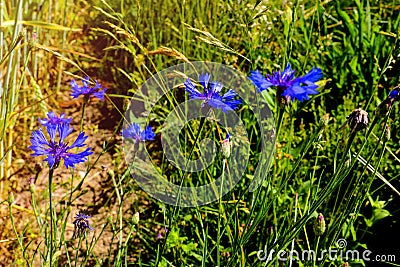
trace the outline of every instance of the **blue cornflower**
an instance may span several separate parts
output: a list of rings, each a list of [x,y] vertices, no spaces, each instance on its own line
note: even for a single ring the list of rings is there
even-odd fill
[[[50,137],[50,141],[46,138],[41,128],[33,132],[30,140],[32,145],[29,148],[35,152],[31,156],[39,156],[44,155],[48,157],[44,160],[48,162],[50,168],[54,168],[58,167],[62,158],[64,160],[64,164],[66,168],[70,167],[74,167],[75,164],[83,162],[87,160],[86,157],[93,153],[89,148],[79,153],[67,152],[71,149],[85,146],[84,142],[88,138],[84,134],[84,132],[81,132],[73,143],[69,146],[67,142],[65,142],[66,137],[71,134],[73,130],[69,124],[64,123],[58,125],[58,127],[47,126],[46,128],[48,133]],[[57,132],[59,136],[59,141],[55,141]]]
[[[122,136],[125,138],[134,140],[135,143],[140,142],[142,142],[148,140],[154,140],[155,136],[154,132],[152,130],[151,126],[148,126],[142,131],[138,123],[131,123],[127,128],[122,130]]]
[[[82,80],[83,86],[79,86],[75,80],[70,81],[72,89],[71,97],[76,98],[82,95],[87,99],[91,97],[96,97],[103,101],[105,92],[107,90],[106,88],[102,88],[101,84],[96,80],[95,81],[95,86],[91,87],[89,83],[89,77],[87,77]]]
[[[88,232],[94,229],[89,225],[89,221],[88,219],[92,216],[87,215],[86,212],[87,214],[86,210],[82,210],[74,217],[75,219],[74,223],[73,221],[74,227],[74,231],[72,239],[73,238],[74,239],[83,235],[84,236],[86,237],[87,232]]]
[[[49,118],[39,119],[40,124],[44,126],[57,126],[57,125],[65,123],[68,124],[72,121],[72,118],[65,118],[65,113],[62,113],[59,117],[52,111],[50,112],[48,112],[47,117]]]
[[[234,110],[242,103],[242,99],[234,99],[237,95],[234,90],[230,89],[224,94],[220,93],[223,87],[222,83],[216,81],[214,82],[210,82],[210,74],[205,73],[199,76],[199,81],[203,88],[203,92],[202,93],[197,90],[195,86],[189,78],[184,83],[186,90],[189,94],[190,98],[204,101],[203,105],[207,104],[211,107],[216,109],[220,108],[225,113],[229,110]]]
[[[249,79],[255,84],[259,91],[265,90],[273,86],[277,86],[277,97],[280,98],[284,97],[287,102],[291,100],[293,101],[296,99],[301,102],[305,100],[309,100],[309,95],[314,94],[319,94],[316,90],[319,86],[314,83],[323,77],[322,70],[316,67],[311,69],[308,73],[303,76],[299,77],[295,77],[295,70],[291,69],[291,65],[289,63],[286,68],[282,71],[278,71],[273,73],[272,75],[268,74],[264,77],[258,70],[251,72]]]
[[[396,87],[392,90],[390,92],[388,98],[396,99],[400,97],[400,87],[398,86]]]

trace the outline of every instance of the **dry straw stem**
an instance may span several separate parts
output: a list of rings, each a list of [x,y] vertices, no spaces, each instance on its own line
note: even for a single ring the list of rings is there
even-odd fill
[[[155,50],[149,51],[148,50],[148,55],[158,55],[156,54],[163,55],[173,57],[177,59],[178,60],[185,62],[189,62],[185,55],[184,55],[178,51],[176,49],[162,46]]]
[[[3,21],[1,25],[1,28],[12,26],[16,25],[14,24],[20,25],[38,27],[52,30],[65,31],[75,32],[79,32],[83,29],[66,27],[58,24],[40,21],[24,21],[22,20],[18,21],[11,20],[7,21]]]
[[[35,47],[39,49],[47,52],[52,54],[58,58],[59,59],[68,63],[72,65],[81,71],[81,72],[85,73],[80,67],[80,66],[73,61],[66,57],[61,54],[60,53],[53,50],[46,46],[38,45],[40,44],[35,44]]]
[[[147,49],[144,47],[142,45],[134,34],[130,33],[118,26],[111,23],[107,21],[103,22],[105,23],[110,27],[116,31],[116,33],[124,36],[130,40],[135,44],[143,51],[147,54]],[[93,31],[99,32],[103,32],[111,37],[119,43],[119,45],[115,46],[111,46],[104,49],[105,50],[118,49],[122,49],[126,51],[131,53],[132,52],[130,48],[129,48],[121,42],[121,41],[115,34],[110,31],[100,28],[93,28]]]

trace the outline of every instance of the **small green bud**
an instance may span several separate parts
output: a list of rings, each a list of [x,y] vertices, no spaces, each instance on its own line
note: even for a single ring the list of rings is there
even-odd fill
[[[35,189],[35,183],[34,185],[35,180],[32,176],[29,180],[29,189],[31,193],[34,193]]]
[[[12,192],[10,192],[8,196],[7,203],[8,201],[9,205],[12,205],[14,202],[15,201],[14,196]]]
[[[138,224],[140,219],[139,216],[139,212],[137,212],[133,215],[132,219],[132,223],[136,225],[137,224]]]

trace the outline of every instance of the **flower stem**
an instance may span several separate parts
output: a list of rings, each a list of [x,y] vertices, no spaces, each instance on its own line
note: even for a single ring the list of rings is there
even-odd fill
[[[86,105],[88,101],[88,98],[86,97],[84,97],[82,109],[80,124],[80,132],[83,132],[83,126],[84,114]]]
[[[52,182],[54,170],[53,168],[50,168],[49,175],[49,183],[48,187],[49,193],[49,205],[50,213],[50,249],[49,253],[50,257],[49,261],[50,267],[52,266],[52,262],[53,246],[53,216],[52,197]]]

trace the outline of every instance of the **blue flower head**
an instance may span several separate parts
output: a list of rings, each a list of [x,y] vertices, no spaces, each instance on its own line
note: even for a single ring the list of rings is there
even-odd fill
[[[72,80],[71,83],[72,92],[71,95],[73,98],[77,98],[81,95],[83,95],[87,100],[91,97],[96,97],[102,101],[104,100],[104,96],[105,92],[107,89],[106,88],[102,88],[101,84],[96,80],[95,81],[95,86],[91,87],[89,83],[89,77],[85,77],[82,81],[83,86],[79,86],[75,80]]]
[[[54,168],[58,167],[61,160],[64,160],[64,164],[66,168],[71,167],[78,163],[85,162],[88,156],[94,152],[90,152],[90,148],[86,148],[84,151],[77,153],[68,151],[72,149],[85,146],[84,142],[87,138],[82,131],[71,145],[66,142],[66,138],[71,134],[73,130],[68,123],[58,124],[57,128],[50,125],[46,127],[50,140],[45,136],[42,129],[35,130],[32,134],[30,140],[32,145],[29,148],[35,152],[31,156],[40,156],[44,155],[48,157],[44,160],[48,162],[50,168]],[[57,142],[56,138],[57,132],[59,137]]]
[[[155,136],[154,132],[152,130],[151,126],[148,126],[142,131],[139,124],[135,123],[131,123],[127,128],[122,130],[122,135],[124,138],[131,139],[136,143],[141,142],[143,142],[147,140],[154,140]]]
[[[388,98],[395,99],[399,98],[400,96],[400,90],[399,92],[400,88],[399,87],[395,87],[394,89],[390,91]]]
[[[40,124],[44,126],[57,126],[57,125],[65,123],[68,124],[72,121],[72,118],[65,118],[65,114],[63,112],[59,117],[52,111],[50,112],[48,112],[47,117],[49,118],[39,119]]]
[[[319,86],[314,83],[321,79],[323,75],[321,69],[315,67],[311,69],[308,73],[303,76],[295,77],[295,70],[291,69],[291,65],[289,63],[286,68],[282,71],[278,71],[273,73],[272,75],[268,74],[264,77],[258,70],[252,71],[249,78],[255,85],[259,91],[265,90],[273,86],[277,87],[277,97],[281,99],[287,100],[283,102],[293,101],[296,99],[301,102],[305,100],[309,100],[309,95],[318,94],[316,90]]]
[[[225,113],[229,110],[234,110],[242,103],[242,99],[234,99],[237,95],[234,90],[230,89],[223,95],[221,91],[223,87],[222,83],[216,81],[214,82],[210,82],[210,74],[206,73],[199,76],[199,82],[203,88],[203,92],[198,91],[195,86],[189,78],[184,83],[187,93],[188,91],[190,99],[196,99],[204,101],[203,105],[207,104],[211,107],[216,109],[220,108]]]
[[[74,228],[73,239],[83,236],[86,237],[87,233],[93,229],[89,224],[89,218],[92,217],[86,214],[87,213],[86,210],[82,210],[74,217],[75,219],[73,223],[74,224]]]

